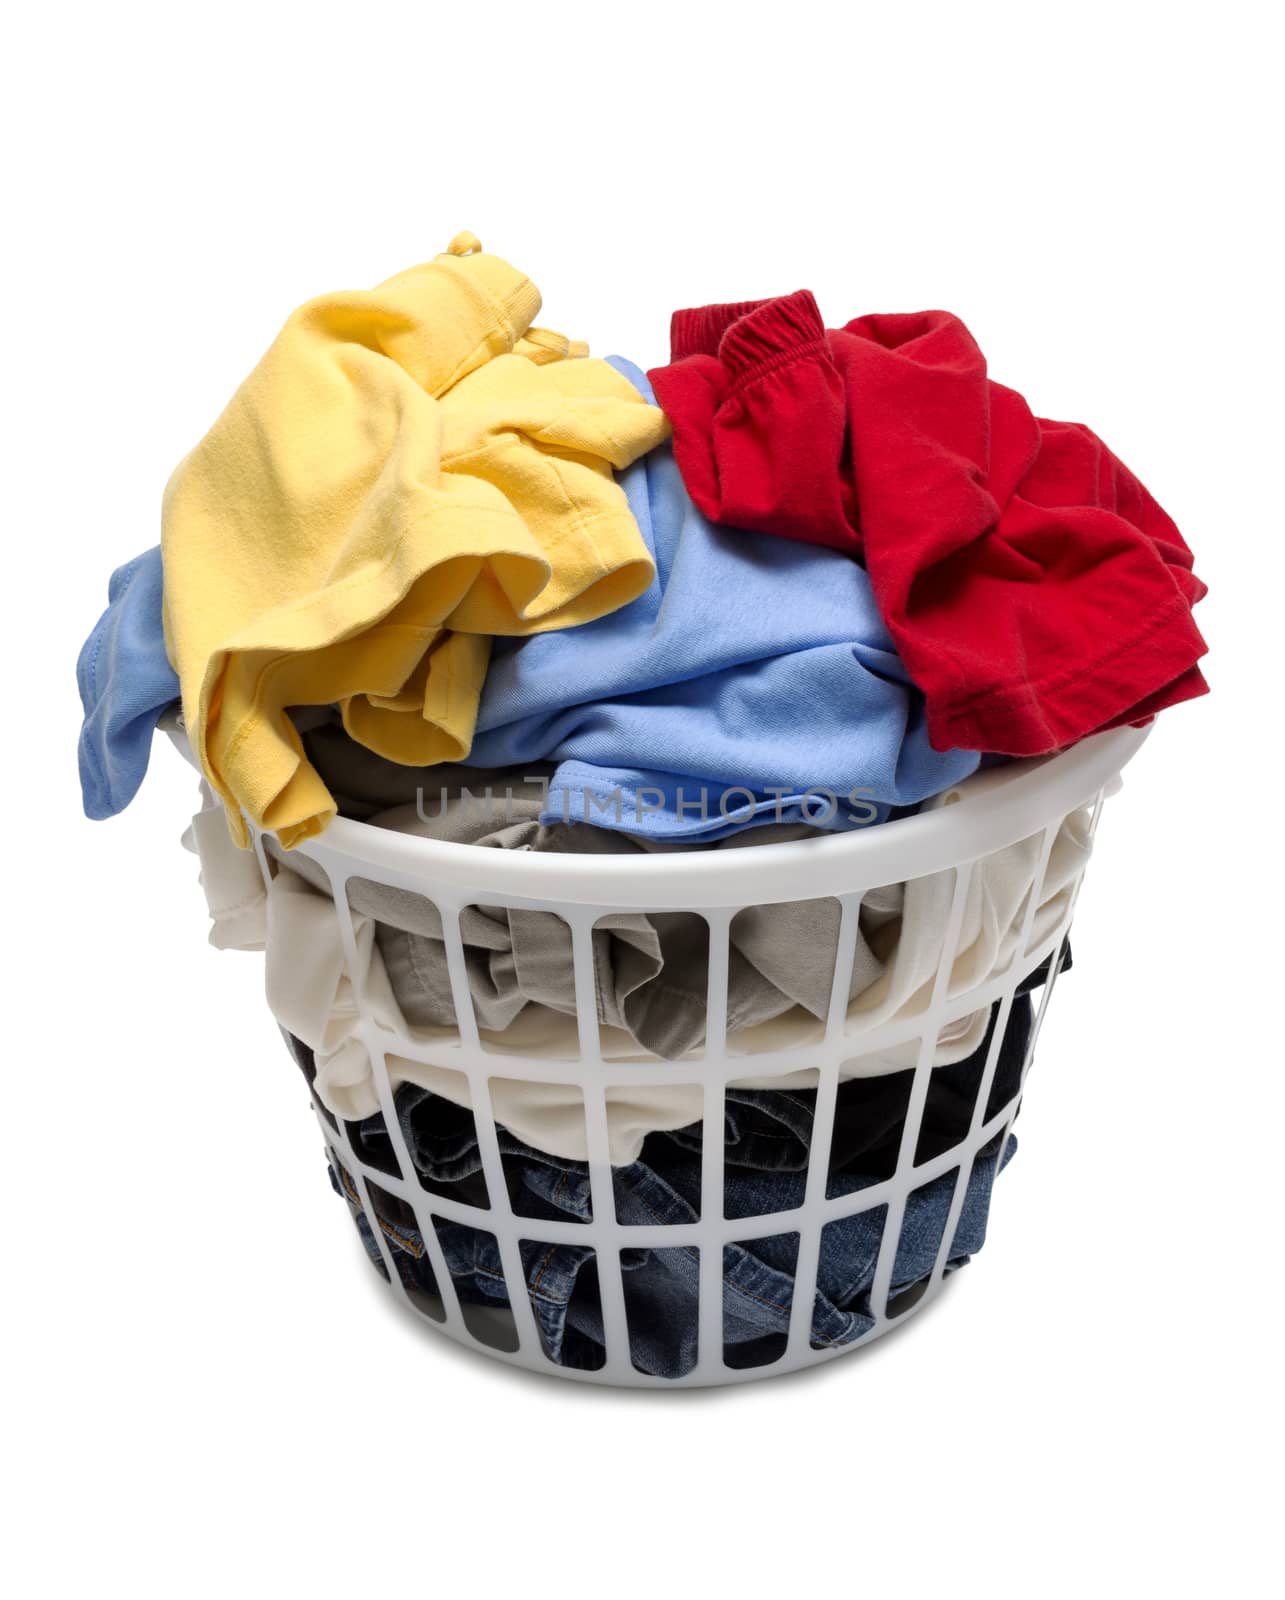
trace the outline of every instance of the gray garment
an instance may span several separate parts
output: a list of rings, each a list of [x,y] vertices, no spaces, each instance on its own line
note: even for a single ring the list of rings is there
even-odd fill
[[[433,1037],[454,1027],[440,921],[429,899],[366,880],[353,880],[355,952],[349,967],[325,876],[302,850],[287,854],[263,837],[279,868],[266,894],[267,997],[276,1017],[316,1053],[316,1091],[331,1114],[356,1122],[379,1111],[382,1070],[392,1091],[409,1082],[464,1106],[473,1104],[470,1076],[434,1061]],[[1041,832],[979,858],[970,871],[949,967],[942,969],[958,878],[954,867],[864,894],[844,1031],[853,1052],[838,1064],[839,1081],[900,1071],[916,1063],[922,1046],[917,1031],[936,997],[967,1006],[944,1025],[930,1020],[936,1065],[964,1060],[982,1043],[992,1008],[969,1003],[979,987],[1019,962],[1026,971],[1040,946],[1062,933],[1080,872],[1089,857],[1089,807],[1063,819],[1044,869]],[[503,792],[504,772],[398,768],[326,731],[312,758],[348,815],[497,848],[536,848],[609,854],[638,849],[675,850],[582,825],[540,829],[530,818],[541,768],[532,767],[524,818],[517,815],[525,789],[515,781],[509,817],[464,803],[461,790]],[[464,920],[468,980],[484,1047],[572,1063],[578,1058],[570,939],[556,915],[471,908]],[[734,1014],[754,1016],[755,996],[772,1019],[740,1037],[753,1050],[795,1049],[822,1038],[840,917],[834,900],[821,900],[746,908],[732,922],[729,985]],[[646,1041],[653,1026],[669,1048],[704,1034],[704,935],[681,918],[621,914],[604,924],[594,948],[599,1016],[632,1016]],[[492,1076],[486,1096],[497,1121],[534,1147],[572,1161],[588,1159],[584,1099],[571,1071],[564,1082]],[[606,1108],[610,1161],[617,1166],[636,1160],[650,1132],[688,1126],[704,1115],[703,1084],[669,1082],[659,1067],[657,1081],[611,1092]],[[790,1066],[766,1077],[755,1055],[732,1087],[787,1090],[815,1088],[815,1065]],[[982,802],[1005,773],[991,770],[926,803]],[[601,1043],[607,1060],[633,1059],[640,1039],[617,1026],[603,1028]],[[747,830],[713,848],[739,848],[800,833],[793,828]],[[405,1039],[375,1060],[366,1042],[365,1022]],[[409,801],[429,783],[447,790],[446,816],[439,820],[436,793],[425,796],[426,821]],[[653,984],[680,1013],[681,1027],[647,1002]],[[905,1037],[870,1049],[868,1036],[891,1025]],[[1042,885],[1024,953],[1021,943],[1036,877]],[[517,1019],[508,1029],[485,1026],[508,1015]],[[754,894],[752,871],[746,871],[746,897]]]
[[[710,845],[660,842],[581,824],[538,824],[548,764],[512,772],[443,766],[426,769],[397,766],[358,745],[336,726],[306,731],[306,751],[345,813],[380,826],[483,847],[583,854],[668,853],[693,849],[744,849],[822,834],[801,824],[764,825]],[[614,914],[603,918],[592,936],[599,1022],[623,1031],[647,1052],[671,1060],[702,1044],[705,1032],[707,924],[695,912]],[[814,1028],[827,1016],[840,919],[839,902],[822,898],[744,908],[731,921],[728,981],[728,1033],[775,1021]],[[941,962],[956,874],[949,870],[870,890],[863,896],[848,994],[847,1032],[854,1036],[910,1019],[928,1008]],[[468,979],[479,1029],[498,1035],[519,1018],[537,1023],[575,1014],[572,946],[569,927],[551,912],[471,906],[460,916]],[[412,1028],[454,1027],[455,1019],[439,916],[430,899],[369,880],[353,879],[349,886],[352,907],[375,922],[380,955],[405,1020]],[[1024,908],[1039,870],[1042,839],[1038,833],[980,859],[972,868],[944,1000],[964,995],[1017,959]],[[1051,849],[1030,934],[1030,950],[1055,932],[1090,853],[1088,807],[1066,816]],[[980,1040],[989,1012],[985,1006],[946,1025],[934,1052],[939,1063],[965,1058]],[[948,805],[968,794],[978,800],[1004,775],[1002,770],[978,774],[926,805]],[[287,865],[328,893],[324,873],[296,851]],[[265,835],[265,846],[284,860],[275,841]]]
[[[306,734],[308,753],[345,812],[378,826],[455,843],[510,850],[612,855],[753,847],[814,836],[819,831],[799,824],[764,825],[710,845],[682,846],[579,824],[542,826],[538,821],[551,764],[511,772],[440,766],[428,770],[399,767],[358,746],[339,729],[325,728]],[[646,1051],[673,1060],[704,1043],[709,926],[696,912],[610,914],[598,921],[592,936],[598,1020],[626,1032]],[[839,902],[826,898],[744,909],[733,920],[730,937],[727,1004],[729,1033],[770,1021],[798,1006],[820,1021],[828,1014],[840,914]],[[553,912],[474,905],[461,913],[460,928],[477,1026],[500,1033],[533,1006],[572,1016],[576,1015],[570,927]],[[350,906],[378,923],[377,941],[398,1005],[412,1027],[453,1027],[455,1016],[439,913],[426,897],[363,878],[349,880]],[[861,938],[848,984],[852,1000],[874,983],[883,966]],[[323,890],[329,887],[321,869],[299,853],[290,853],[289,867]],[[376,811],[377,799],[407,802]],[[269,852],[279,854],[275,841],[264,836]]]

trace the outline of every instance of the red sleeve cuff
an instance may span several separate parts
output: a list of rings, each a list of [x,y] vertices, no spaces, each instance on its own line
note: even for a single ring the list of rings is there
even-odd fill
[[[716,356],[732,382],[748,381],[758,374],[796,356],[824,348],[826,330],[812,292],[802,290],[772,299],[709,306],[676,312],[671,319],[671,362],[693,355]]]
[[[797,357],[826,351],[826,332],[819,309],[811,292],[802,290],[760,304],[728,327],[719,346],[719,357],[725,370],[734,383],[748,382],[761,373]]]
[[[721,304],[678,310],[671,315],[670,338],[670,361],[675,362],[694,355],[717,355],[720,342],[724,334],[733,323],[768,302],[760,300]]]

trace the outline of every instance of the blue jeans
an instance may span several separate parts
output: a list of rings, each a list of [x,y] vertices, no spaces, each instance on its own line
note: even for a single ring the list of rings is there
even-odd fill
[[[697,1357],[698,1253],[692,1246],[622,1251],[623,1280],[633,1362],[643,1372],[674,1378],[690,1370]],[[755,1366],[774,1359],[784,1350],[794,1286],[798,1234],[784,1233],[724,1247],[724,1358],[730,1366]],[[522,1241],[520,1253],[533,1312],[548,1356],[560,1364],[591,1369],[603,1364],[604,1338],[593,1248]],[[879,1206],[829,1223],[823,1231],[811,1328],[812,1343],[819,1348],[848,1344],[874,1326],[870,1296],[887,1208]],[[616,1213],[621,1224],[677,1224],[697,1221],[700,1195],[700,1156],[662,1133],[649,1138],[641,1160],[612,1170]],[[516,1210],[533,1219],[588,1220],[592,1213],[586,1165],[544,1155],[498,1130]],[[904,1293],[932,1272],[956,1185],[954,1171],[912,1192],[907,1202],[892,1273],[892,1293]],[[471,1225],[438,1220],[437,1239],[461,1304],[509,1306],[508,1292],[494,1235]],[[432,1182],[445,1184],[480,1177],[480,1157],[459,1120],[438,1161],[417,1132],[426,1111],[445,1107],[423,1091],[402,1089],[397,1107],[417,1169]],[[413,1212],[395,1197],[376,1190],[376,1218],[402,1282],[415,1299],[439,1294]],[[728,1214],[753,1217],[802,1204],[807,1171],[758,1172],[727,1168],[724,1197]],[[998,1140],[977,1156],[967,1179],[965,1199],[947,1258],[952,1270],[982,1247],[996,1162]],[[383,1270],[381,1254],[348,1175],[331,1167],[331,1180],[353,1207],[368,1251]],[[852,1195],[877,1180],[861,1173],[831,1173],[830,1195]],[[1001,1167],[1016,1148],[1010,1137]]]

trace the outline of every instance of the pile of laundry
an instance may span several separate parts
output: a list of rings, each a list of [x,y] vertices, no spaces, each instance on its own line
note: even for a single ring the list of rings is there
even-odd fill
[[[165,490],[161,544],[120,567],[80,659],[80,776],[89,817],[118,814],[141,786],[157,724],[180,725],[204,777],[191,832],[219,946],[266,949],[268,999],[326,1117],[342,1120],[362,1162],[399,1170],[363,1044],[326,873],[298,849],[337,816],[487,849],[609,855],[755,847],[877,825],[979,786],[1009,759],[1047,754],[1204,693],[1192,554],[1165,511],[1087,427],[1035,417],[1017,392],[994,382],[964,323],[946,312],[869,315],[828,330],[810,293],[674,313],[669,363],[648,372],[534,324],[541,298],[529,279],[464,233],[440,256],[369,290],[323,295],[298,309]],[[594,964],[604,1056],[680,1059],[703,1045],[708,926],[695,913],[618,913],[594,929]],[[474,906],[459,922],[479,1034],[515,1053],[575,1056],[575,986],[568,928],[549,912]],[[819,1036],[829,1004],[839,926],[832,900],[745,908],[730,929],[728,1032],[782,1044]],[[355,879],[348,890],[367,1002],[399,1034],[439,1038],[457,1023],[441,919],[430,898]],[[953,873],[876,890],[865,898],[848,993],[856,1033],[922,1011],[940,958]],[[609,1130],[619,1218],[690,1220],[700,1192],[700,1092],[660,1080],[610,1105]],[[537,1218],[584,1217],[588,1196],[583,1110],[552,1084],[496,1079],[494,1102],[516,1208]],[[799,1204],[809,1153],[813,1091],[796,1081],[757,1082],[727,1100],[727,1200],[766,1214]],[[417,1059],[388,1057],[403,1145],[423,1186],[467,1196],[483,1181],[465,1077]],[[961,994],[1012,960],[1040,852],[1032,840],[977,863],[950,990]],[[844,1194],[880,1181],[911,1059],[893,1050],[845,1066],[832,1180]],[[684,1251],[640,1251],[627,1277],[644,1369],[672,1375],[690,1365],[696,1287]],[[551,1358],[577,1367],[601,1363],[602,1321],[584,1249],[557,1246],[523,1264]],[[879,1243],[873,1209],[826,1233],[813,1334],[823,1344],[859,1337]],[[962,1139],[997,1014],[987,1006],[941,1037],[921,1138]],[[746,1303],[730,1342],[750,1365],[781,1336],[793,1266],[757,1239],[725,1273]],[[388,1192],[368,1219],[350,1173],[331,1169],[382,1272],[394,1260],[409,1293],[438,1294],[416,1211]],[[462,1303],[508,1304],[493,1236],[450,1223],[437,1240]],[[911,1197],[892,1281],[907,1290],[932,1269],[952,1196],[927,1187]],[[1088,852],[1087,817],[1066,818],[1044,875],[1035,931],[1055,928]],[[1012,1142],[976,1161],[948,1259],[960,1262],[982,1244],[991,1183]],[[1009,1011],[995,1085],[1023,1051],[1031,1001],[1025,988]],[[271,881],[247,847],[260,834]]]

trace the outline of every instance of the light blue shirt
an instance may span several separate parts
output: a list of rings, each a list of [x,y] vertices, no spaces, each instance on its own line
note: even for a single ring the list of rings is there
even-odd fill
[[[495,643],[469,765],[497,768],[555,760],[541,820],[589,823],[657,838],[716,840],[758,822],[801,821],[838,830],[866,825],[955,784],[979,765],[975,752],[934,752],[927,739],[922,696],[914,689],[882,623],[864,570],[843,553],[709,524],[688,497],[668,446],[631,465],[620,481],[658,570],[649,589],[627,607],[583,626]],[[85,719],[80,738],[79,765],[86,815],[99,820],[124,810],[143,780],[157,719],[180,695],[163,641],[161,553],[157,546],[114,572],[109,585],[109,606],[80,652],[77,673]],[[611,360],[650,399],[646,377],[628,362]]]
[[[77,665],[77,678],[84,715],[77,753],[85,814],[99,821],[121,812],[134,797],[146,773],[153,733],[160,715],[180,698],[180,684],[167,658],[163,635],[161,550],[157,546],[119,568],[109,580],[109,604],[81,650]]]
[[[912,685],[878,613],[865,571],[847,555],[778,538],[711,525],[691,503],[669,448],[661,446],[627,469],[620,481],[658,569],[650,589],[627,607],[583,626],[517,640],[496,640],[469,765],[500,768],[549,758],[559,763],[541,820],[583,822],[661,838],[721,838],[749,824],[793,820],[839,829],[863,826],[959,782],[979,766],[976,752],[932,750],[926,733],[923,697]],[[631,363],[610,359],[650,400],[648,380]]]

